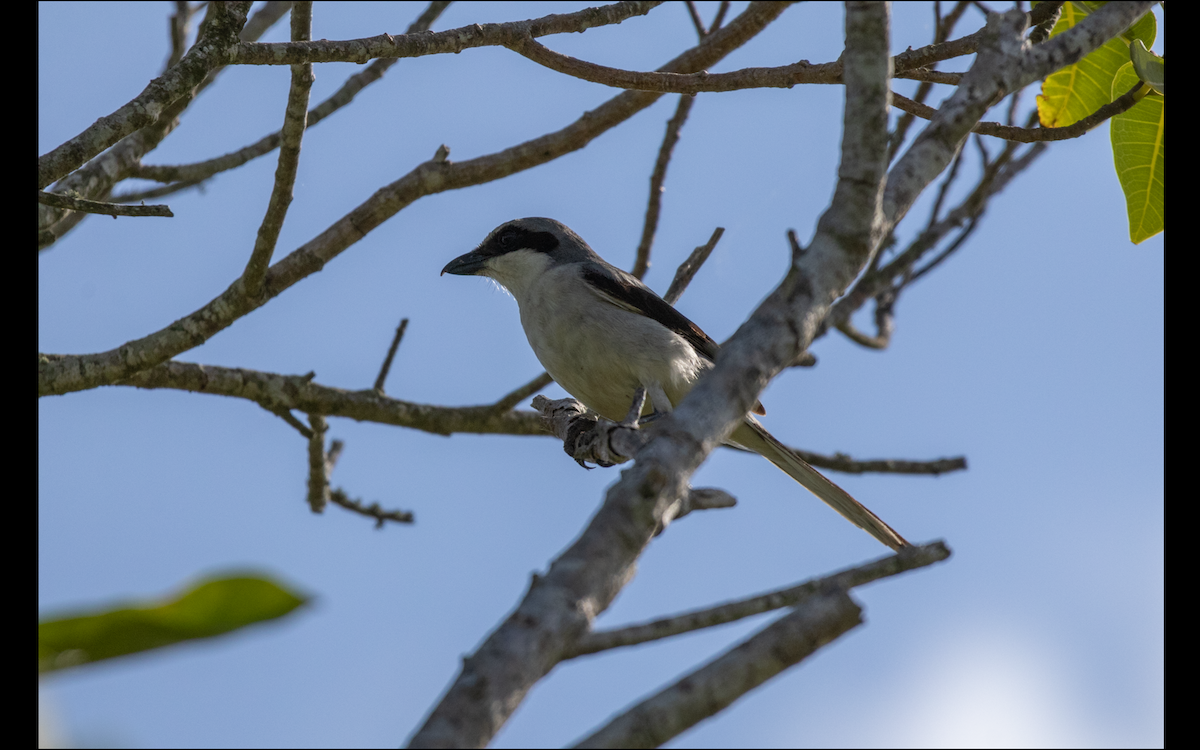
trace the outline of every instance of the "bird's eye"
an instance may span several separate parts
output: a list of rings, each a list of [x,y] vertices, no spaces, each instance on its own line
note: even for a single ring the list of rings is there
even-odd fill
[[[516,233],[511,229],[506,229],[500,233],[496,240],[501,249],[508,250],[512,249],[515,244],[516,238]]]

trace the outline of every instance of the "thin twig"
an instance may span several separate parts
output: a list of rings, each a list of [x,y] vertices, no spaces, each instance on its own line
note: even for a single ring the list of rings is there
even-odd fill
[[[942,206],[951,186],[957,178],[959,168],[962,161],[962,154],[960,150],[953,160],[945,178],[944,178],[936,196],[934,204],[930,212],[930,217],[926,228],[932,227],[937,223],[940,217]]]
[[[350,498],[340,487],[330,491],[329,501],[347,510],[376,519],[375,529],[382,529],[385,521],[390,521],[407,524],[414,523],[414,515],[411,511],[391,510],[384,510],[377,501],[367,505],[360,499]]]
[[[55,184],[54,193],[71,194],[94,200],[109,200],[116,203],[146,200],[168,193],[139,191],[113,198],[112,189],[117,182],[131,177],[144,157],[158,146],[179,124],[180,118],[198,93],[213,77],[207,74],[198,86],[185,88],[177,100],[163,109],[154,122],[138,129]],[[292,3],[270,0],[253,13],[237,37],[243,41],[254,41],[289,8]],[[62,237],[87,216],[83,213],[59,210],[53,211],[47,207],[38,214],[39,230],[50,229],[50,243]],[[202,23],[199,36],[209,43],[211,35]],[[159,81],[169,79],[180,65],[165,72]],[[39,234],[40,249],[45,246]]]
[[[729,9],[730,5],[729,0],[722,0],[719,6],[713,22],[710,27],[709,32],[710,33],[720,28]]]
[[[309,414],[309,420],[311,428],[311,436],[308,441],[309,473],[307,487],[307,501],[313,513],[319,514],[323,512],[329,498],[329,478],[327,461],[324,449],[324,440],[327,429],[327,423],[323,416],[316,414]]]
[[[1005,125],[995,122],[979,122],[971,130],[975,133],[997,137],[1010,141],[1025,143],[1066,140],[1080,137],[1109,118],[1127,111],[1139,101],[1138,93],[1145,84],[1138,82],[1133,88],[1110,103],[1102,106],[1090,115],[1068,126],[1051,128],[1024,128]],[[932,119],[937,111],[893,92],[892,97],[892,105],[923,119]]]
[[[582,637],[566,658],[572,658],[615,648],[635,645],[723,624],[777,609],[796,605],[806,598],[830,589],[848,590],[865,584],[947,559],[952,553],[942,540],[928,544],[909,547],[900,552],[820,578],[748,598],[691,611],[665,618],[610,630],[595,631]]]
[[[641,239],[637,248],[636,259],[631,273],[639,279],[643,278],[650,265],[649,257],[658,223],[667,168],[675,146],[679,139],[679,133],[686,120],[695,101],[694,97],[685,95],[680,97],[675,113],[669,121],[655,163],[650,180],[650,189]]]
[[[190,23],[193,12],[189,0],[177,0],[174,4],[176,9],[169,21],[169,26],[171,46],[171,52],[164,66],[164,71],[177,64],[184,54],[187,36],[189,32]]]
[[[544,372],[530,381],[507,394],[489,407],[492,411],[500,413],[507,412],[523,400],[537,393],[551,383],[553,379],[548,373]]]
[[[114,203],[133,203],[176,193],[192,187],[199,187],[203,193],[206,178],[196,178],[196,179],[180,181],[150,189],[129,191],[111,196],[110,200]]]
[[[974,217],[969,220],[967,227],[952,241],[948,247],[928,262],[925,266],[910,273],[904,282],[904,287],[909,285],[935,268],[961,247],[974,231],[978,225],[979,217]]]
[[[958,2],[950,13],[942,17],[940,0],[934,3],[935,26],[933,44],[942,44],[947,40],[969,5],[965,0]],[[889,137],[889,150],[888,159],[889,163],[894,160],[905,140],[907,133],[915,119],[914,115],[904,112],[898,119],[895,127]],[[924,103],[933,88],[932,81],[922,81],[913,97],[916,102]]]
[[[899,459],[854,459],[846,454],[836,453],[831,456],[798,449],[790,449],[808,463],[816,467],[852,474],[875,473],[918,475],[938,475],[967,469],[967,459],[962,456],[949,457],[923,461]]]
[[[667,302],[672,305],[677,301],[713,250],[725,231],[723,227],[717,227],[704,245],[696,247],[689,256],[678,268],[671,284],[663,298]]]
[[[400,322],[395,332],[393,339],[386,355],[374,384],[374,390],[380,394],[384,394],[384,384],[388,374],[399,345],[405,333],[409,320],[408,318],[403,318]]]
[[[149,205],[128,206],[89,200],[38,190],[38,203],[56,208],[67,209],[86,213],[116,216],[126,216],[143,217],[147,216],[166,217],[175,216],[167,205]]]
[[[110,114],[99,119],[75,136],[38,158],[38,188],[42,189],[62,178],[125,137],[145,126],[155,123],[170,105],[199,83],[212,68],[220,64],[223,50],[229,49],[246,21],[246,13],[252,5],[248,2],[211,4],[201,34],[206,43],[193,45],[181,62],[156,79],[137,96]]]
[[[848,322],[855,311],[868,301],[894,288],[894,279],[910,274],[915,266],[925,254],[932,251],[943,238],[984,212],[991,197],[998,194],[1018,174],[1030,165],[1048,146],[1043,142],[1036,143],[1019,158],[1012,158],[1020,144],[1008,140],[1001,154],[985,168],[977,184],[970,194],[940,220],[920,233],[904,251],[882,266],[876,265],[863,275],[843,297],[835,303],[828,317],[832,327],[844,333],[856,342],[873,348],[880,343],[880,337],[871,337],[856,331]],[[905,283],[911,283],[911,277]]]
[[[304,437],[311,440],[313,436],[312,430],[299,421],[287,408],[280,407],[266,409],[283,420],[299,432]]]
[[[786,233],[792,256],[793,263],[803,255],[804,249],[799,241],[796,233],[793,228],[789,228]]]
[[[691,0],[686,0],[685,5],[687,9],[698,35],[702,39],[708,33],[696,9],[694,2]]]
[[[302,139],[305,131],[309,96],[314,79],[311,62],[291,66],[291,83],[281,131],[282,137],[274,183],[265,215],[258,229],[255,244],[242,276],[245,293],[252,297],[259,296],[266,272],[293,197],[293,190],[298,168]],[[293,3],[291,14],[291,38],[295,43],[311,39],[312,16],[312,1]]]
[[[327,429],[327,423],[321,415],[308,414],[312,429],[308,444],[309,472],[307,499],[312,512],[320,514],[329,502],[356,513],[375,519],[377,529],[382,528],[387,520],[402,523],[414,523],[414,514],[409,511],[383,509],[377,501],[367,506],[361,499],[352,498],[341,488],[330,489],[330,478],[345,445],[341,440],[333,440],[327,454],[324,450],[324,439]]]
[[[894,76],[895,78],[913,80],[930,83],[950,85],[958,85],[964,73],[954,72],[946,72],[938,71],[927,68],[914,68],[906,71],[903,71]]]

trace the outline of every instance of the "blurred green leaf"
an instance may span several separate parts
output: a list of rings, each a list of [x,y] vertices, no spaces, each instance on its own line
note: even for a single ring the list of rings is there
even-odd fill
[[[307,602],[308,598],[264,577],[243,574],[231,576],[205,578],[176,595],[163,600],[140,602],[123,602],[116,606],[59,614],[39,619],[38,665],[40,674],[162,647],[186,641],[213,637],[257,623],[279,618]]]
[[[1164,108],[1165,98],[1154,93],[1144,97],[1128,111],[1112,118],[1110,129],[1116,172],[1126,198],[1131,242],[1138,244],[1164,230],[1165,181]],[[1112,87],[1112,98],[1122,95],[1138,82],[1139,76],[1131,63],[1127,63],[1114,79]]]

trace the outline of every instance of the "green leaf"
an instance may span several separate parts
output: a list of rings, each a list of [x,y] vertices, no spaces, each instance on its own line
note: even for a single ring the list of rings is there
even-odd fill
[[[1037,99],[1039,117],[1042,127],[1063,127],[1068,126],[1087,116],[1111,101],[1112,82],[1117,73],[1129,60],[1129,45],[1132,40],[1139,39],[1152,45],[1156,34],[1156,21],[1153,14],[1148,13],[1121,36],[1114,38],[1079,61],[1048,76]],[[1052,32],[1052,38],[1075,26],[1095,8],[1103,3],[1070,2],[1064,4],[1060,18]]]
[[[307,602],[308,598],[263,577],[243,574],[234,576],[205,578],[176,595],[163,600],[140,602],[123,602],[116,606],[59,614],[39,620],[38,666],[40,674],[162,647],[186,641],[213,637],[257,623],[279,618]]]
[[[1110,130],[1116,172],[1126,198],[1131,242],[1138,244],[1164,230],[1165,181],[1164,176],[1165,151],[1164,142],[1164,97],[1152,94],[1144,97],[1128,111],[1112,118]],[[1113,98],[1122,95],[1138,82],[1139,76],[1131,63],[1126,63],[1114,80],[1111,91]]]
[[[1164,94],[1164,84],[1165,60],[1147,49],[1141,40],[1135,40],[1130,46],[1130,53],[1131,61],[1135,71],[1140,79],[1148,84],[1160,95]]]

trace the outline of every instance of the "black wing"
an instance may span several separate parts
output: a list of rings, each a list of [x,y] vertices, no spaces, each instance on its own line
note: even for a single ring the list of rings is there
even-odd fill
[[[683,337],[702,357],[714,362],[720,347],[703,330],[630,274],[614,268],[606,268],[594,263],[584,263],[583,268],[583,278],[594,288],[620,306],[653,319]]]

